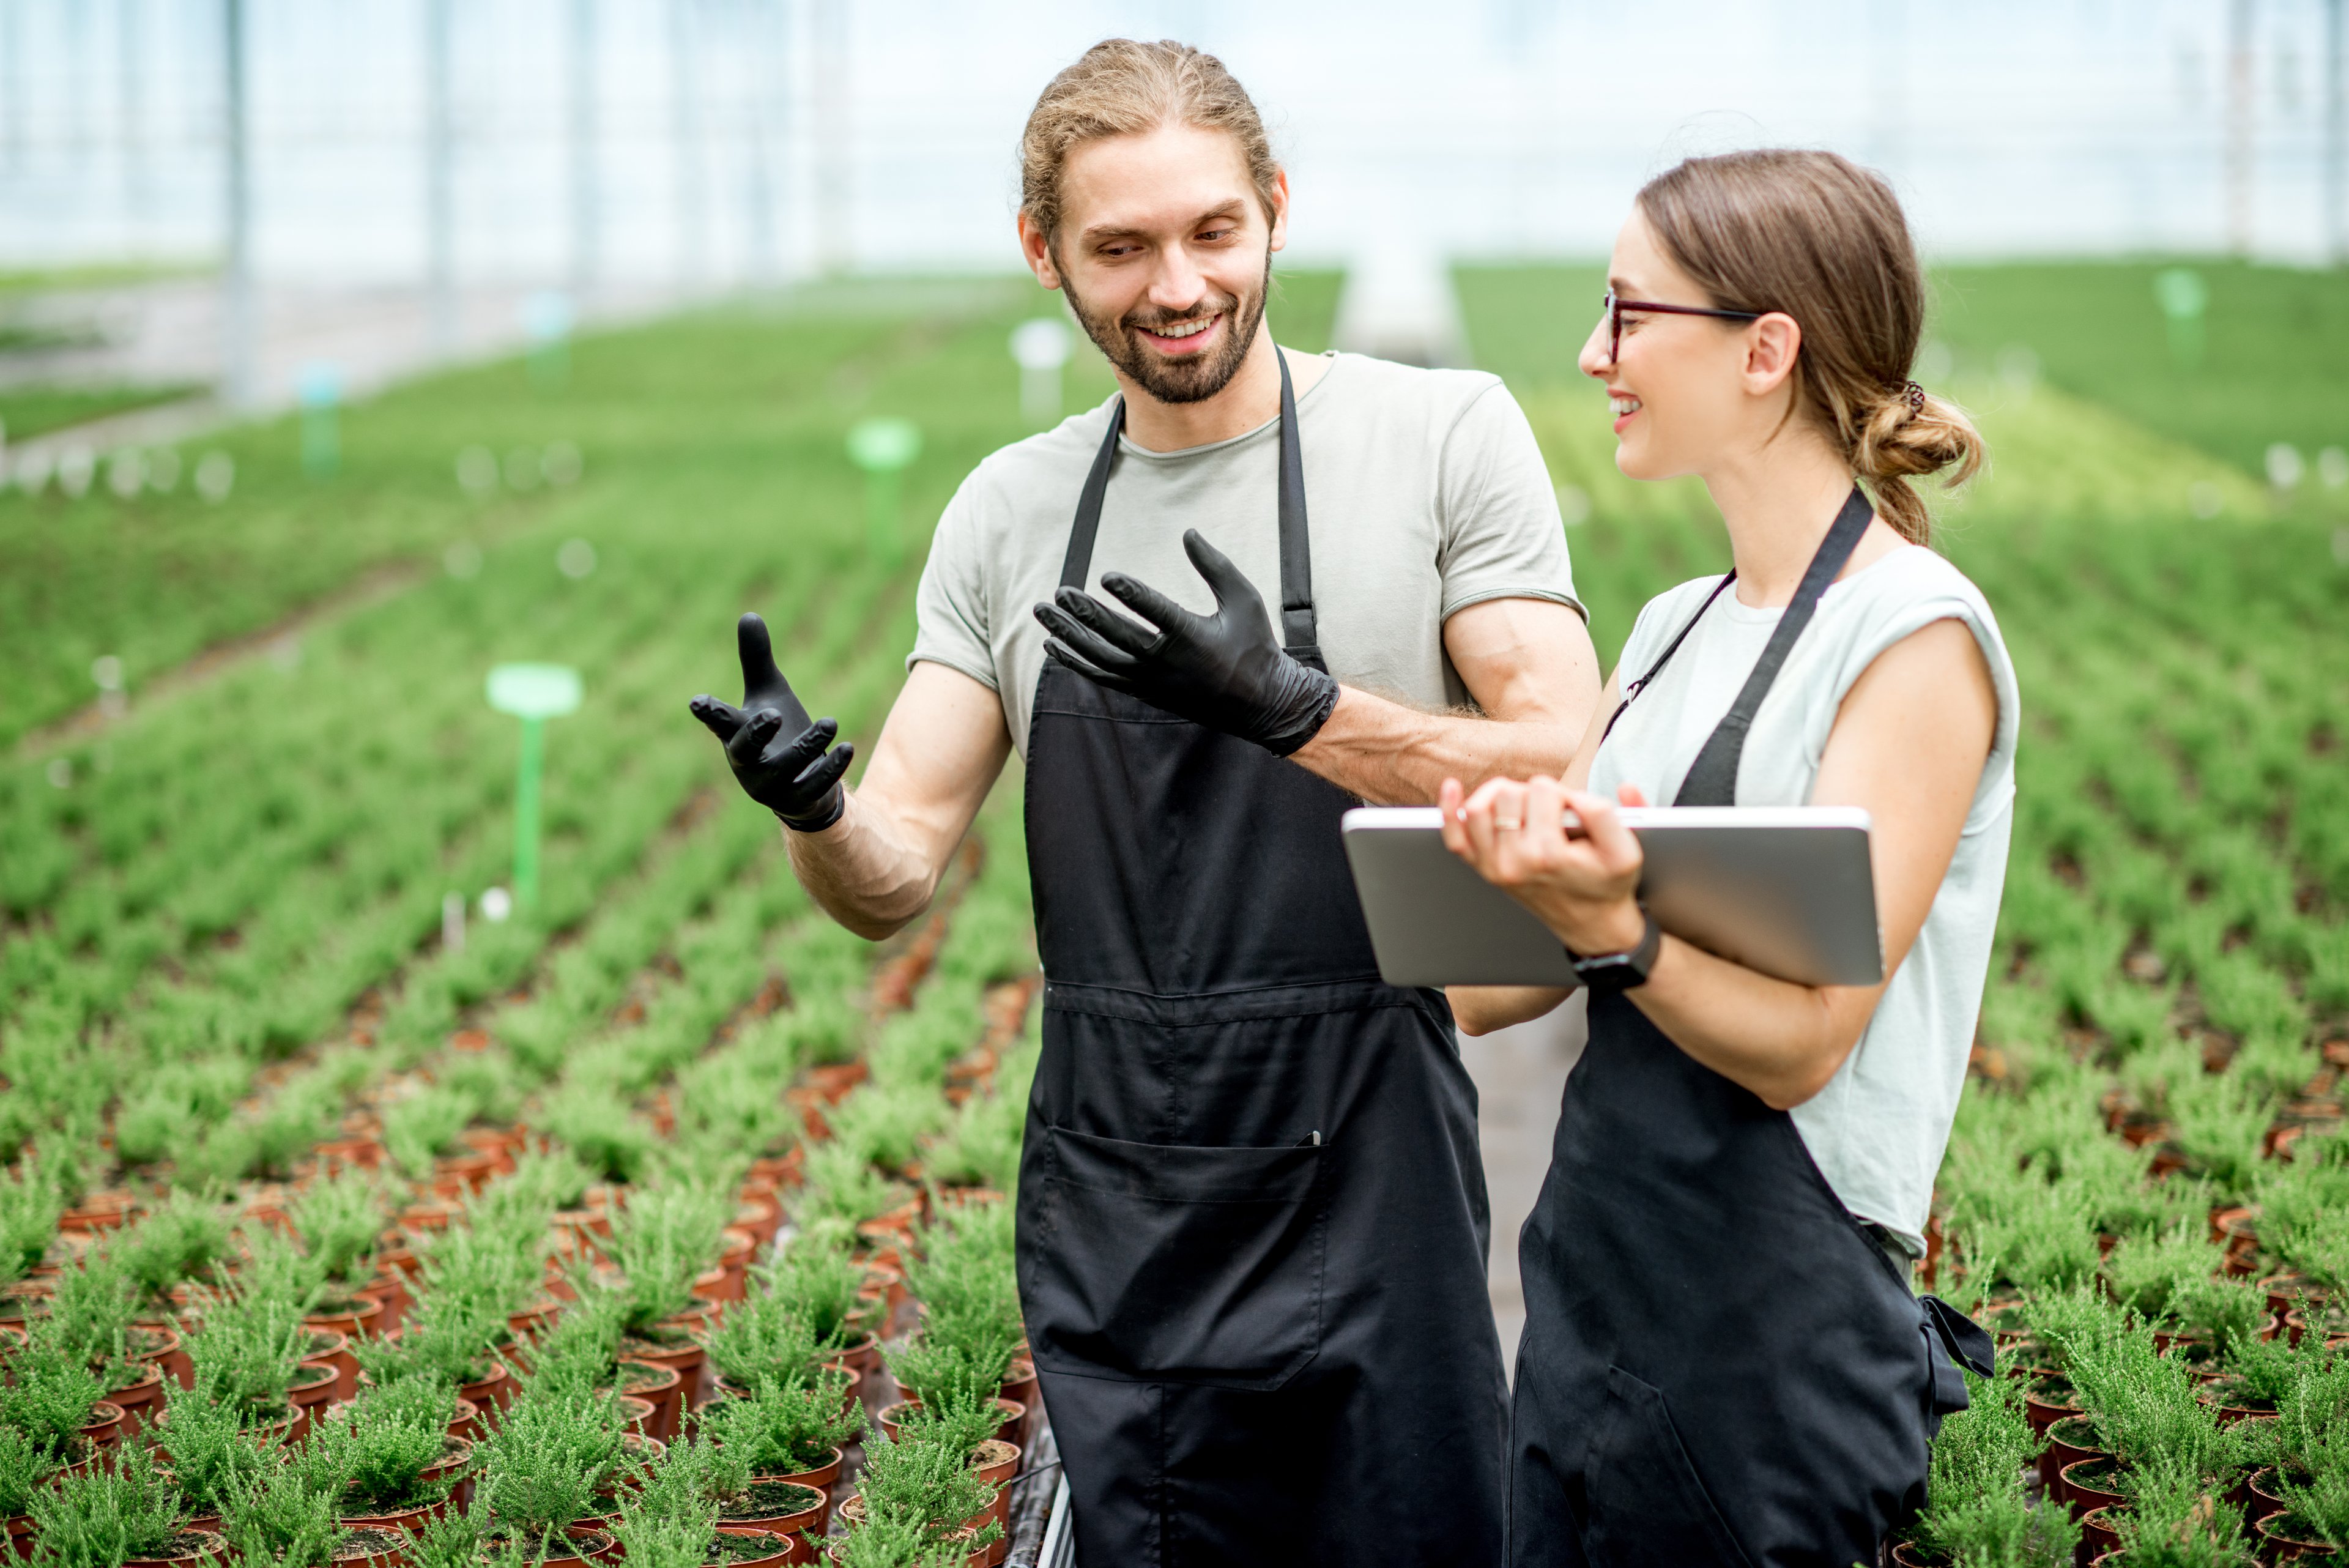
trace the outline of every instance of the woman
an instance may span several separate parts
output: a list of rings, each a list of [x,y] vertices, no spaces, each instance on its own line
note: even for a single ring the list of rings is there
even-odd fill
[[[1699,474],[1727,524],[1735,570],[1681,586],[1646,606],[1568,777],[1443,788],[1446,843],[1539,917],[1575,957],[1590,992],[1588,1047],[1568,1083],[1548,1179],[1520,1241],[1527,1318],[1515,1383],[1509,1530],[1513,1564],[1876,1563],[1888,1531],[1921,1502],[1930,1433],[1965,1397],[1953,1354],[1989,1371],[1987,1336],[1907,1283],[1960,1091],[1988,961],[2010,833],[2017,690],[1992,612],[1971,583],[1925,545],[1930,520],[1909,478],[1980,466],[1982,443],[1961,412],[1907,379],[1923,317],[1923,286],[1902,211],[1884,181],[1827,152],[1770,151],[1688,161],[1645,187],[1614,248],[1606,312],[1579,362],[1611,395],[1621,471],[1638,480]],[[1842,805],[1868,809],[1888,981],[1871,988],[1811,988],[1770,978],[1657,931],[1635,898],[1641,855],[1615,805]],[[1460,988],[1451,993],[1461,1027],[1476,1033],[1547,1012],[1564,992]]]

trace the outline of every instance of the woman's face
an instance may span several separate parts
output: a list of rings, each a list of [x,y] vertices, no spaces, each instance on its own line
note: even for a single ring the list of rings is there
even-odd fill
[[[1609,361],[1609,325],[1603,312],[1578,358],[1580,370],[1603,383],[1611,398],[1619,470],[1632,479],[1659,480],[1697,472],[1742,440],[1758,412],[1751,379],[1751,325],[1714,318],[1625,311],[1618,357]],[[1609,281],[1618,298],[1704,307],[1715,303],[1668,255],[1636,207],[1620,230],[1610,258]]]

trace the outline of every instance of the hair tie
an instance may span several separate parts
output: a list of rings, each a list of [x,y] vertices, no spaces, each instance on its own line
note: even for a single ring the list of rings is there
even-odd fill
[[[1926,392],[1920,383],[1911,379],[1903,382],[1900,390],[1912,414],[1922,414],[1926,399]]]

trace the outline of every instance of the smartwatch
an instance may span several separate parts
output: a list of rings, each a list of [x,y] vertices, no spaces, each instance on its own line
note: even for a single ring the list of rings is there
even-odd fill
[[[1583,986],[1595,994],[1621,992],[1645,983],[1661,948],[1661,931],[1642,903],[1640,907],[1645,925],[1640,942],[1628,951],[1582,957],[1567,949],[1567,954]]]

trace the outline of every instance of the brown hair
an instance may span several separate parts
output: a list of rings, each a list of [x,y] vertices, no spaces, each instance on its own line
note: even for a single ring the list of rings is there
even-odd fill
[[[1020,140],[1021,210],[1051,243],[1061,221],[1061,183],[1065,160],[1072,149],[1084,141],[1178,124],[1228,132],[1235,137],[1268,222],[1272,216],[1278,168],[1258,112],[1244,88],[1216,57],[1170,39],[1149,43],[1117,37],[1096,44],[1048,84],[1029,117]]]
[[[1723,308],[1785,313],[1803,329],[1796,368],[1797,404],[1812,417],[1873,493],[1878,514],[1910,541],[1928,543],[1931,523],[1922,500],[1907,481],[1954,466],[1951,485],[1971,479],[1985,459],[1983,441],[1962,409],[1922,391],[1909,377],[1926,313],[1924,283],[1903,211],[1884,178],[1829,151],[1763,150],[1688,160],[1647,183],[1636,204],[1672,259]]]

